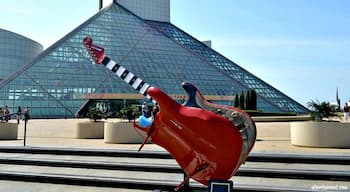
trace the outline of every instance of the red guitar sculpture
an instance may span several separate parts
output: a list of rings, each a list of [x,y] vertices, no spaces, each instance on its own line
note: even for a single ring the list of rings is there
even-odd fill
[[[251,117],[246,113],[238,109],[229,106],[213,104],[207,101],[196,86],[185,81],[182,85],[186,93],[186,100],[182,105],[178,103],[157,87],[153,87],[146,83],[138,77],[106,56],[103,48],[93,44],[91,37],[85,37],[83,43],[96,63],[105,65],[110,70],[140,93],[153,99],[159,104],[160,110],[155,117],[151,125],[144,127],[134,123],[135,127],[147,133],[147,136],[144,141],[139,150],[143,147],[144,143],[151,139],[152,143],[160,145],[169,152],[186,173],[187,177],[175,190],[178,190],[187,181],[191,178],[207,186],[209,180],[228,180],[234,175],[240,166],[245,161],[255,142],[256,138],[256,129],[255,124]]]

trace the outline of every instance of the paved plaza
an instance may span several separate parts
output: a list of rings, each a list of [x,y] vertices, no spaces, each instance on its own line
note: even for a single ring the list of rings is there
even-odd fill
[[[75,139],[75,127],[78,122],[89,121],[88,119],[33,119],[28,122],[27,127],[27,131],[26,146],[39,147],[85,148],[102,149],[124,149],[137,150],[140,144],[105,144],[103,139]],[[350,155],[350,149],[324,148],[300,147],[291,145],[290,138],[290,132],[288,122],[257,122],[257,142],[256,142],[252,152],[302,153],[308,154],[345,155]],[[23,142],[24,122],[22,121],[19,126],[18,135],[18,140],[0,140],[0,146],[23,146]],[[165,150],[162,148],[153,144],[146,144],[143,150]],[[109,119],[106,121],[121,121],[118,119]],[[11,123],[15,123],[15,120],[10,120]]]

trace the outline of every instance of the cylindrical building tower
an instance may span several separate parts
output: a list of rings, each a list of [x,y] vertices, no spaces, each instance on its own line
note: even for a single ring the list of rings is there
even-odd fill
[[[17,70],[24,65],[31,61],[35,57],[43,50],[43,46],[37,42],[34,41],[28,38],[18,34],[2,29],[0,29],[0,81],[7,78],[11,74]]]

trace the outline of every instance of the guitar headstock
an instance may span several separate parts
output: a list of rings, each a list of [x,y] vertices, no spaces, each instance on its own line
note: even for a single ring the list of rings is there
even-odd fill
[[[83,43],[85,47],[91,56],[97,64],[101,64],[105,56],[104,52],[104,48],[101,47],[93,44],[93,41],[91,37],[87,36],[86,36],[83,41]]]

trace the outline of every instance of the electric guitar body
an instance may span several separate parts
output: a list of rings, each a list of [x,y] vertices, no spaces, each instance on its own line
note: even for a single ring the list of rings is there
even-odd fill
[[[201,108],[180,105],[169,97],[159,89],[152,87],[148,91],[149,95],[158,102],[161,110],[154,120],[154,129],[151,133],[152,142],[165,148],[174,158],[183,169],[188,176],[201,183],[206,185],[209,179],[229,179],[238,167],[242,148],[243,141],[238,130],[234,128],[230,121],[221,116]]]

